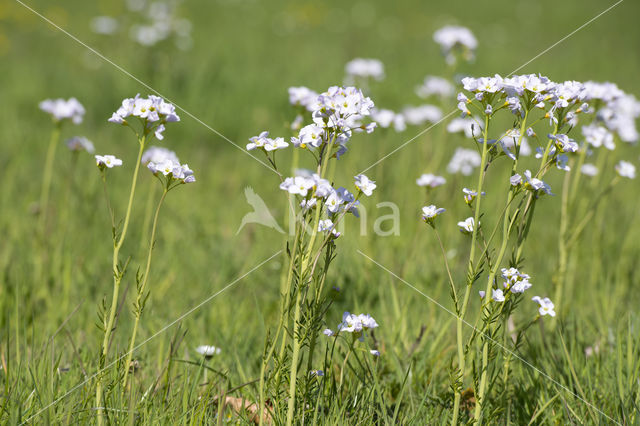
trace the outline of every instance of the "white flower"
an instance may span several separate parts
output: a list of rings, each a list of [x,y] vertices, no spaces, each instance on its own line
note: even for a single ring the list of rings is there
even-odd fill
[[[298,138],[300,146],[303,148],[308,145],[317,148],[321,146],[323,142],[324,128],[315,124],[311,124],[304,127],[300,130]]]
[[[116,166],[120,166],[124,163],[119,159],[112,155],[95,155],[96,163],[101,169],[105,169],[103,167],[112,168]]]
[[[636,168],[632,163],[622,160],[614,167],[619,176],[624,177],[631,179],[634,179],[636,175]]]
[[[435,123],[441,120],[443,116],[442,111],[438,107],[431,105],[423,105],[415,107],[411,106],[404,108],[402,114],[406,122],[411,125],[422,125],[426,123]]]
[[[346,64],[345,69],[346,74],[351,77],[368,78],[372,78],[379,81],[384,79],[385,76],[383,63],[379,60],[375,59],[355,58]]]
[[[463,197],[465,201],[470,206],[478,195],[477,191],[472,190],[467,188],[463,188],[463,192],[464,196]],[[483,191],[481,195],[486,195],[484,191]]]
[[[324,330],[323,333],[325,336],[330,337],[334,336],[335,333],[330,329],[328,328]]]
[[[292,105],[297,106],[301,106],[311,111],[311,106],[316,100],[318,96],[318,93],[306,87],[302,86],[300,87],[291,87],[288,89],[289,97],[289,101]]]
[[[511,149],[515,151],[515,145],[520,139],[520,133],[518,129],[514,129],[512,128],[506,132],[504,137],[501,141],[503,145],[503,150],[506,146],[506,148]],[[528,142],[527,138],[523,136],[520,142],[520,149],[519,154],[522,156],[528,156],[532,154],[532,150]]]
[[[468,176],[472,174],[474,168],[480,166],[481,162],[481,158],[477,151],[463,148],[457,148],[447,167],[447,171],[450,173],[460,173],[463,175]]]
[[[182,165],[178,162],[176,162],[169,158],[165,158],[165,160],[159,163],[149,162],[146,167],[155,175],[161,174],[165,176],[169,176],[170,180],[182,181],[184,183],[192,183],[196,181],[192,171],[186,163]]]
[[[371,118],[382,128],[388,128],[393,125],[395,131],[400,132],[406,130],[406,124],[404,116],[401,114],[397,114],[393,111],[388,109],[373,109],[371,112]]]
[[[472,233],[474,230],[474,226],[475,222],[473,217],[469,217],[463,221],[458,222],[457,224],[459,227],[461,232],[468,234]]]
[[[446,180],[444,177],[435,175],[430,173],[428,174],[423,174],[416,180],[416,184],[419,186],[433,188],[446,184]]]
[[[67,100],[61,99],[48,99],[40,102],[39,106],[41,110],[50,114],[55,121],[58,122],[69,118],[74,124],[79,124],[82,122],[85,110],[81,103],[77,99],[73,97]]]
[[[568,152],[572,153],[578,151],[579,147],[577,143],[573,139],[569,138],[566,134],[556,134],[558,135],[549,134],[548,137],[555,141],[556,146],[560,152]]]
[[[370,353],[374,356],[378,357],[380,356],[380,352],[377,350],[370,350]]]
[[[162,163],[167,160],[172,161],[176,163],[180,163],[179,159],[175,153],[167,148],[154,146],[150,146],[143,154],[141,158],[141,164],[148,164],[149,162],[158,163]]]
[[[268,152],[275,151],[275,150],[287,148],[289,145],[288,143],[284,141],[284,138],[280,137],[273,139],[267,139],[267,141],[264,146],[264,150]]]
[[[144,120],[145,124],[145,132],[153,129],[155,136],[159,139],[163,138],[162,133],[165,129],[164,124],[170,122],[176,122],[181,120],[175,112],[175,106],[154,95],[150,95],[146,98],[141,98],[138,93],[134,98],[128,98],[123,100],[121,105],[116,112],[114,112],[108,121],[119,124],[127,124],[126,118],[134,116]]]
[[[286,178],[284,182],[280,184],[280,189],[286,190],[291,194],[297,194],[306,197],[308,190],[314,186],[314,181],[312,178],[308,178],[300,176],[290,177]]]
[[[109,35],[114,34],[117,30],[119,25],[118,21],[114,18],[107,16],[95,16],[91,21],[91,27],[92,31],[98,34]]]
[[[597,175],[598,173],[598,169],[594,164],[588,163],[586,163],[582,165],[581,169],[581,173],[587,176],[592,177]]]
[[[614,137],[612,133],[604,127],[596,124],[592,124],[590,125],[582,127],[582,134],[584,135],[586,142],[595,148],[602,146],[609,150],[615,149]]]
[[[264,148],[264,147],[267,142],[268,137],[269,133],[268,131],[262,131],[258,136],[254,136],[250,138],[249,139],[250,143],[246,145],[246,149],[249,151],[256,149]]]
[[[416,88],[416,93],[419,97],[423,98],[427,98],[430,96],[435,95],[443,97],[451,97],[454,93],[454,86],[446,79],[441,77],[433,76],[428,76],[424,78],[424,83]]]
[[[502,290],[498,289],[492,289],[492,300],[498,302],[504,302],[505,298]]]
[[[541,191],[547,194],[552,195],[550,186],[541,180],[532,176],[532,175],[529,169],[524,172],[525,182],[525,187],[530,190],[537,192]]]
[[[343,315],[342,322],[338,326],[338,330],[348,332],[355,333],[359,333],[366,329],[373,329],[378,327],[377,322],[368,314],[363,314],[357,315],[346,312]]]
[[[479,137],[481,134],[480,128],[472,118],[461,118],[457,117],[452,120],[447,126],[447,131],[450,133],[457,133],[464,132],[466,138],[470,138],[475,137]],[[466,111],[466,103],[465,108]]]
[[[542,298],[535,296],[531,299],[536,302],[540,305],[539,309],[539,313],[541,316],[548,315],[555,317],[556,314],[554,310],[554,305],[552,301],[548,297]]]
[[[445,26],[434,33],[433,37],[434,41],[440,45],[442,52],[446,59],[447,63],[454,64],[456,59],[453,50],[457,48],[461,49],[465,60],[472,60],[474,55],[474,51],[477,47],[477,41],[472,32],[467,28],[459,26]]]
[[[358,174],[360,175],[355,176],[355,184],[356,188],[367,196],[371,196],[373,191],[377,186],[374,181],[370,180],[367,176],[363,174]]]
[[[568,166],[568,162],[569,160],[568,156],[564,154],[561,154],[556,157],[556,165],[559,170],[565,171],[567,172],[571,170],[570,166]]]
[[[337,238],[342,234],[336,230],[334,223],[329,219],[325,219],[327,220],[320,220],[319,223],[318,227],[318,231],[321,232],[330,233],[333,238]]]
[[[438,208],[434,205],[430,205],[428,206],[424,206],[422,209],[422,217],[424,221],[428,223],[432,223],[435,218],[439,215],[445,212],[445,208]]]
[[[93,143],[85,137],[81,136],[77,136],[67,139],[66,144],[69,149],[73,151],[79,151],[84,150],[90,153],[92,153],[95,151]]]
[[[201,345],[196,348],[196,352],[208,358],[221,353],[221,349],[217,347],[208,345]]]
[[[521,175],[517,174],[514,174],[514,175],[510,177],[510,184],[513,186],[518,186],[522,183],[522,179]]]

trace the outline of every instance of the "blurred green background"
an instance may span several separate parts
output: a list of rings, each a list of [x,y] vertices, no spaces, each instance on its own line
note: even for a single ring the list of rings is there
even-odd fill
[[[379,58],[385,65],[386,80],[372,84],[368,93],[378,106],[395,110],[424,103],[413,91],[426,75],[445,75],[449,72],[431,35],[446,23],[468,26],[480,41],[474,64],[460,64],[459,72],[477,76],[510,73],[615,3],[611,1],[397,1],[184,1],[178,4],[176,14],[191,21],[191,48],[182,51],[170,40],[146,48],[131,40],[127,29],[136,18],[121,1],[24,1],[29,6],[243,148],[248,138],[263,130],[289,137],[288,123],[296,115],[288,103],[287,87],[304,85],[320,92],[343,81],[345,63],[355,57]],[[2,351],[12,350],[18,338],[29,357],[65,321],[81,353],[95,354],[101,333],[93,326],[97,302],[111,293],[109,224],[98,172],[90,155],[80,156],[70,201],[71,221],[67,225],[57,222],[70,171],[70,154],[59,145],[53,195],[52,240],[66,234],[66,251],[50,254],[54,265],[46,282],[34,282],[31,275],[35,216],[30,212],[39,195],[43,161],[52,124],[37,104],[45,98],[77,97],[87,110],[83,124],[63,127],[63,138],[83,134],[96,144],[97,153],[111,153],[125,160],[124,168],[110,172],[110,190],[115,211],[122,216],[137,146],[130,132],[106,121],[124,98],[152,92],[15,1],[0,2],[1,193],[0,244]],[[336,327],[343,310],[370,312],[380,323],[379,337],[392,367],[402,372],[406,354],[424,324],[428,329],[418,352],[442,357],[423,357],[426,373],[452,354],[453,328],[445,346],[434,347],[434,339],[453,317],[357,254],[358,248],[448,307],[448,288],[437,242],[419,219],[419,209],[427,200],[448,208],[441,227],[456,279],[463,280],[468,244],[454,224],[468,215],[459,190],[476,179],[446,175],[445,165],[456,146],[473,146],[461,137],[445,134],[442,123],[366,173],[378,183],[379,191],[364,203],[369,213],[367,236],[359,235],[357,221],[348,224],[331,277],[343,293],[328,315],[328,326]],[[163,210],[152,272],[150,301],[143,317],[140,342],[283,247],[283,236],[272,230],[250,224],[236,235],[242,216],[251,210],[244,198],[243,188],[252,186],[282,225],[285,203],[276,175],[180,110],[182,122],[168,125],[164,141],[153,143],[172,149],[196,171],[197,183],[172,192]],[[578,258],[587,266],[574,268],[574,292],[560,310],[570,329],[579,323],[584,346],[606,337],[606,330],[617,325],[638,304],[636,264],[640,250],[637,182],[620,183],[607,203],[606,221],[590,225]],[[183,320],[188,331],[183,349],[188,354],[198,344],[213,344],[224,349],[220,363],[240,380],[255,377],[266,329],[275,326],[281,257],[243,279]],[[613,81],[629,93],[640,94],[640,2],[627,0],[521,69],[518,73],[542,73],[554,80]],[[551,294],[559,204],[558,197],[547,199],[537,216],[527,249],[526,268],[540,294]],[[353,176],[424,129],[410,126],[403,134],[384,130],[354,138],[338,172],[338,183],[348,187]],[[123,252],[133,255],[128,285],[144,254],[142,220],[147,194],[157,183],[143,170],[131,234]],[[400,206],[400,236],[380,237],[372,233],[374,218],[390,212],[374,205],[389,200]],[[414,180],[424,171],[448,176],[448,186],[428,200]],[[135,356],[148,366],[161,361],[153,357],[168,346],[171,330],[146,345]],[[113,36],[94,33],[90,21],[101,14],[119,19],[121,27]],[[125,314],[115,344],[125,345],[131,316]],[[74,363],[66,340],[59,345],[63,365]],[[622,156],[637,164],[638,147],[624,146]],[[488,204],[502,205],[502,194],[488,189]],[[559,190],[561,177],[556,173],[549,183]],[[592,259],[594,243],[603,257]],[[527,304],[527,317],[536,312]],[[455,105],[443,105],[445,114]]]

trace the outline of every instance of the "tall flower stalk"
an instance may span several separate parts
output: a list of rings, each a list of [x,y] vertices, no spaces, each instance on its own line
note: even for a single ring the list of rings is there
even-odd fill
[[[141,161],[148,138],[154,135],[158,139],[163,139],[164,123],[179,121],[174,106],[155,96],[140,98],[138,94],[135,98],[124,99],[121,106],[108,121],[130,128],[136,136],[138,143],[138,152],[130,187],[127,206],[122,227],[118,233],[112,216],[113,253],[112,260],[113,286],[111,302],[109,308],[105,304],[102,319],[104,335],[100,355],[100,373],[97,377],[96,394],[96,401],[98,409],[98,424],[103,424],[103,375],[108,356],[115,320],[121,283],[123,279],[129,260],[122,264],[120,260],[120,253],[126,238],[130,223]],[[96,161],[105,181],[105,194],[110,207],[106,186],[105,170],[112,167],[122,165],[122,161],[110,155],[104,156],[96,155]],[[140,125],[135,126],[135,119]],[[109,206],[110,214],[114,214]],[[129,368],[125,364],[125,369]]]

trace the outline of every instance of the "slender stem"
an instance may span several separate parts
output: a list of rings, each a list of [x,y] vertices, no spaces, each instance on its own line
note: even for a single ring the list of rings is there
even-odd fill
[[[122,278],[122,274],[119,270],[118,264],[119,258],[119,253],[125,239],[130,219],[142,154],[145,146],[146,134],[139,139],[139,150],[131,185],[129,199],[124,222],[120,238],[114,237],[114,246],[112,264],[112,270],[114,281],[113,293],[110,311],[108,319],[105,324],[104,336],[100,361],[100,370],[104,367],[108,355],[109,343],[118,303],[118,294]],[[102,374],[98,374],[97,378],[96,397],[97,409],[98,416],[97,418],[99,426],[103,425],[102,388]]]
[[[515,188],[510,185],[503,220],[502,239],[498,255],[495,260],[488,277],[485,294],[483,310],[485,311],[485,318],[487,312],[491,297],[490,297],[496,275],[506,251],[513,222],[510,216],[510,210],[511,204],[515,195]],[[484,401],[486,387],[488,364],[488,359],[489,339],[485,338],[483,344],[481,377],[474,414],[475,421],[481,423],[482,408]],[[526,129],[526,125],[529,111],[526,111],[520,127],[520,135],[515,148],[516,154],[511,171],[510,176],[513,176],[517,170],[520,146]]]
[[[39,206],[40,217],[39,224],[43,239],[45,233],[46,221],[53,171],[53,166],[56,153],[56,148],[60,139],[61,127],[61,122],[57,122],[52,130],[46,156]]]
[[[287,426],[292,425],[295,408],[295,396],[298,361],[301,344],[299,337],[299,326],[301,314],[302,289],[300,284],[306,279],[306,274],[315,241],[318,231],[318,226],[322,209],[320,205],[317,205],[310,241],[307,246],[307,250],[302,259],[300,273],[300,279],[298,287],[296,290],[297,294],[294,314],[293,337],[294,342],[291,362],[290,379],[289,396],[287,416]],[[331,157],[333,146],[333,140],[330,144],[325,145],[325,149],[327,150],[321,158],[322,163],[318,165],[320,179],[325,175],[327,165]]]
[[[125,369],[123,381],[123,388],[126,387],[128,374],[134,348],[139,322],[144,306],[143,300],[150,271],[153,250],[155,245],[155,240],[160,209],[169,190],[165,187],[156,209],[153,220],[145,270],[142,282],[138,289],[135,305],[135,320],[125,364],[124,363]]]
[[[472,285],[474,281],[475,271],[475,248],[479,225],[479,220],[482,195],[477,197],[474,215],[474,228],[472,233],[471,244],[468,266],[467,270],[468,278],[461,310],[458,313],[456,325],[458,366],[460,373],[461,380],[463,380],[465,365],[465,361],[463,341],[463,324],[465,315],[468,307],[468,303]],[[478,194],[482,194],[482,189],[485,176],[485,171],[487,163],[488,145],[488,133],[489,117],[485,114],[485,125],[483,131],[483,136],[485,143],[482,144],[482,151],[480,169],[478,177],[477,190]],[[457,388],[454,395],[454,405],[451,425],[457,425],[458,421],[460,403],[461,395]]]

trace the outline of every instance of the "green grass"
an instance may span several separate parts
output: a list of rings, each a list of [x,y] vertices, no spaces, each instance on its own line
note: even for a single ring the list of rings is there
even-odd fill
[[[96,372],[101,337],[96,310],[103,297],[111,297],[111,234],[99,175],[90,156],[81,155],[72,176],[71,155],[59,145],[49,222],[46,279],[38,282],[32,273],[40,255],[33,206],[39,195],[42,170],[51,123],[36,105],[45,98],[77,96],[88,111],[81,126],[64,126],[63,139],[79,133],[94,141],[98,153],[112,153],[125,160],[124,168],[110,173],[110,191],[117,214],[122,217],[137,146],[128,132],[105,121],[124,98],[150,91],[12,0],[0,5],[1,178],[0,205],[0,417],[3,423],[94,423],[95,379],[81,384]],[[378,106],[396,109],[421,102],[412,91],[427,74],[445,75],[447,69],[431,36],[442,24],[457,23],[472,28],[480,43],[475,64],[463,65],[461,71],[476,75],[508,74],[608,7],[613,1],[555,2],[551,1],[437,2],[268,2],[223,0],[183,2],[179,13],[193,21],[193,49],[184,52],[166,44],[152,50],[135,45],[125,34],[108,37],[92,34],[88,20],[98,14],[126,16],[122,2],[32,1],[29,5],[243,148],[247,138],[267,129],[275,135],[289,135],[286,124],[294,116],[285,92],[290,85],[306,85],[319,91],[342,81],[344,64],[355,56],[381,58],[388,78],[371,86],[371,96]],[[380,185],[372,198],[364,201],[369,215],[367,236],[359,236],[357,221],[349,221],[328,280],[342,289],[326,316],[327,327],[336,328],[343,311],[371,313],[381,325],[375,334],[381,353],[373,390],[353,377],[319,420],[328,424],[361,423],[440,424],[450,419],[449,367],[456,354],[454,316],[359,254],[360,250],[450,310],[449,288],[437,239],[418,217],[424,201],[448,208],[438,224],[456,283],[464,282],[469,243],[454,224],[468,215],[459,188],[474,185],[475,177],[447,176],[447,187],[428,200],[414,182],[422,172],[442,173],[455,146],[473,146],[459,136],[447,135],[439,125],[366,173]],[[512,358],[510,381],[490,383],[492,414],[502,424],[611,423],[600,411],[621,423],[638,423],[640,369],[637,260],[640,254],[637,181],[618,183],[575,248],[569,266],[568,290],[553,329],[546,321],[531,328],[516,352],[532,366]],[[163,145],[173,150],[196,171],[198,182],[171,193],[163,209],[150,280],[151,294],[137,338],[141,343],[284,247],[281,234],[252,224],[236,235],[242,216],[249,211],[242,190],[252,185],[282,224],[286,204],[276,175],[182,112],[182,122],[168,127]],[[256,402],[261,357],[267,330],[273,330],[278,320],[280,271],[286,259],[279,255],[143,345],[134,355],[140,365],[131,394],[110,393],[108,414],[115,423],[213,424],[222,393]],[[638,4],[626,1],[518,72],[541,72],[554,80],[612,80],[627,92],[640,94]],[[561,198],[556,195],[540,204],[526,248],[525,270],[532,275],[536,294],[553,295]],[[130,286],[113,342],[113,353],[123,354],[132,325],[136,269],[144,266],[146,242],[142,226],[148,191],[158,189],[151,176],[143,172],[124,255],[133,257],[123,286]],[[404,134],[384,131],[354,138],[335,179],[347,186],[352,176],[423,130],[411,127]],[[400,207],[400,236],[380,237],[373,232],[374,218],[390,211],[374,204],[390,200]],[[223,353],[212,360],[208,386],[201,386],[203,372],[194,348],[202,343],[220,346]],[[498,171],[491,170],[485,203],[499,209],[503,202]],[[638,147],[619,145],[615,157],[638,163]],[[535,316],[533,303],[525,300],[516,314],[517,321]],[[549,183],[559,195],[562,175],[552,172]],[[587,358],[584,349],[598,345],[599,353]],[[106,381],[116,382],[116,369],[110,369]],[[480,306],[474,289],[471,310]],[[66,208],[70,212],[68,223],[60,222]]]

